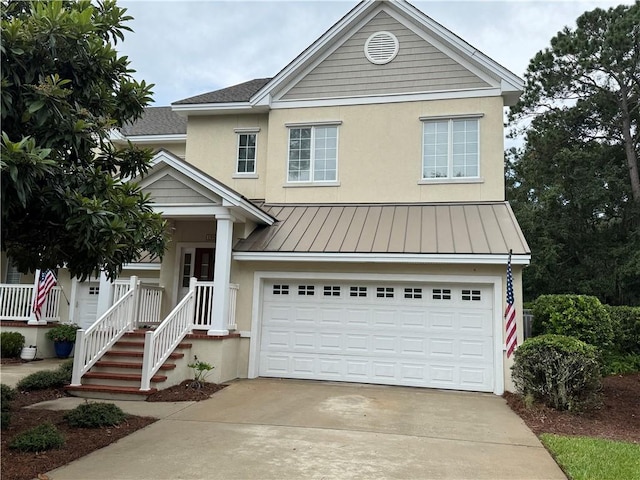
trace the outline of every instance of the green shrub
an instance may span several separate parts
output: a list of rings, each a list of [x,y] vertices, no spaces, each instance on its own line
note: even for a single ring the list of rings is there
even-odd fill
[[[0,412],[0,430],[3,430],[9,427],[11,422],[11,413],[8,411],[4,411]]]
[[[18,382],[17,387],[18,390],[25,391],[41,390],[51,388],[56,388],[64,386],[65,382],[63,377],[59,371],[45,370],[35,372],[25,377]]]
[[[541,401],[559,410],[579,411],[598,405],[601,386],[600,367],[597,348],[572,337],[549,334],[528,339],[515,351],[512,377],[517,390],[524,395],[532,395],[536,400]]]
[[[20,356],[21,351],[24,346],[25,342],[25,337],[18,332],[2,332],[0,335],[0,340],[1,358],[16,358]]]
[[[126,418],[126,414],[117,406],[111,403],[85,403],[66,413],[64,417],[71,426],[86,428],[97,428],[105,426],[112,426],[120,424]]]
[[[80,327],[78,325],[69,323],[61,323],[50,329],[44,334],[46,338],[53,341],[66,341],[75,342],[76,340],[77,331]]]
[[[604,375],[611,375],[626,374],[640,372],[640,354],[629,354],[611,353],[606,355],[605,354],[604,365]]]
[[[6,428],[10,425],[10,418],[11,416],[9,411],[10,407],[10,403],[15,396],[15,392],[12,388],[5,384],[0,384],[0,412],[1,418],[0,425],[0,429],[4,430]]]
[[[10,444],[10,448],[16,449],[22,451],[35,452],[39,452],[61,447],[65,441],[63,436],[52,423],[47,422],[17,435]]]
[[[74,359],[68,359],[61,363],[56,371],[60,376],[61,380],[65,385],[71,383]]]
[[[583,295],[542,295],[536,299],[533,310],[534,318],[532,328],[533,335],[554,334],[574,337],[584,342],[597,347],[602,353],[611,348],[613,337],[613,326],[607,310],[596,297]]]
[[[607,306],[605,307],[611,319],[614,328],[613,347],[616,352],[624,354],[633,354],[640,355],[640,307],[620,306]]]

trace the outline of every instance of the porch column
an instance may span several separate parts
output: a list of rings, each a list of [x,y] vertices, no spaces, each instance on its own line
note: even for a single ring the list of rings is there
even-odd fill
[[[229,213],[219,214],[215,216],[217,222],[215,256],[214,275],[213,314],[211,321],[211,326],[207,333],[212,336],[217,335],[227,335],[229,332],[227,327],[229,307],[229,292],[231,261],[233,234],[233,216]]]
[[[31,297],[31,303],[29,306],[29,311],[30,315],[27,324],[30,325],[45,325],[47,324],[46,320],[37,320],[33,311],[33,307],[38,289],[40,275],[42,270],[36,269],[34,273],[35,276],[34,281],[33,289]]]
[[[113,296],[114,292],[114,282],[109,281],[104,271],[100,271],[100,277],[99,290],[96,315],[96,320],[102,316],[112,305]]]

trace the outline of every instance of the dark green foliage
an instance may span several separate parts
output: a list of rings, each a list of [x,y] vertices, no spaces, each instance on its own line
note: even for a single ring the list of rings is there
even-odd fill
[[[75,324],[69,324],[61,323],[48,330],[45,334],[46,338],[53,341],[64,341],[75,342],[77,333],[77,331],[80,327]]]
[[[66,413],[64,417],[67,422],[73,427],[90,428],[97,428],[107,426],[114,426],[119,424],[126,418],[126,414],[118,407],[111,403],[85,403]]]
[[[536,337],[527,340],[515,351],[512,377],[517,390],[524,395],[529,395],[559,410],[581,411],[596,406],[599,401],[599,392],[601,388],[600,366],[597,349],[593,346],[571,337],[550,334]]]
[[[614,328],[614,349],[620,353],[631,354],[636,354],[640,355],[640,307],[618,306],[605,306],[612,320]]]
[[[64,437],[53,424],[47,422],[17,435],[10,444],[10,448],[28,452],[40,452],[60,447],[64,445],[65,441]]]
[[[626,374],[640,372],[640,354],[631,354],[609,353],[604,355],[604,364],[603,375],[613,375]]]
[[[64,386],[65,382],[59,371],[44,370],[42,371],[35,372],[25,377],[18,382],[16,388],[21,391],[26,391],[41,390],[51,388],[58,388]]]
[[[2,358],[16,358],[20,356],[21,351],[24,346],[25,340],[24,336],[18,332],[2,332],[0,335],[0,344],[1,354]]]
[[[71,382],[73,369],[73,365],[74,359],[68,359],[61,363],[58,368],[57,372],[60,376],[61,381],[65,384],[69,384]]]
[[[528,67],[524,94],[509,115],[517,135],[518,121],[525,120],[526,143],[523,149],[507,152],[506,195],[530,244],[533,254],[531,266],[523,274],[525,301],[547,293],[577,293],[593,295],[608,304],[640,305],[640,177],[638,171],[640,141],[640,2],[604,10],[599,8],[579,16],[576,29],[565,28],[551,39],[549,47],[535,55]]]
[[[554,334],[574,337],[598,348],[601,352],[605,352],[611,347],[613,338],[613,326],[607,310],[596,297],[581,295],[542,295],[535,301],[533,311],[534,318],[532,328],[533,335]]]
[[[97,271],[104,270],[111,280],[121,271],[123,263],[135,262],[144,251],[159,257],[164,253],[167,236],[161,215],[154,213],[149,199],[131,179],[139,178],[148,171],[151,152],[130,146],[118,149],[109,143],[109,131],[137,119],[151,100],[151,85],[134,80],[127,57],[119,56],[115,46],[130,29],[126,24],[133,19],[112,0],[96,2],[82,0],[72,2],[50,1],[18,2],[2,2],[1,126],[1,196],[2,214],[1,249],[7,252],[21,271],[67,266],[72,275],[83,279]]]
[[[10,424],[10,401],[15,397],[15,392],[12,388],[5,384],[0,384],[0,403],[1,419],[0,428],[3,429],[7,428]]]

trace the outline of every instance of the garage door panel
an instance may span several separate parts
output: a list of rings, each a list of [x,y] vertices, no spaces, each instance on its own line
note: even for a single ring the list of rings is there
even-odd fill
[[[492,291],[491,287],[450,285],[445,288],[433,288],[429,285],[380,284],[329,282],[291,282],[265,283],[259,361],[259,375],[429,387],[489,391],[493,390],[493,320]],[[279,284],[281,293],[287,287],[291,295],[273,294]],[[440,298],[433,298],[436,290]]]

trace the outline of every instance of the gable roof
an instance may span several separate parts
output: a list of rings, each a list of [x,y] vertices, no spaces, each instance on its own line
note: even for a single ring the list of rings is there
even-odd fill
[[[222,206],[228,208],[234,213],[242,217],[250,217],[255,223],[270,225],[275,221],[275,218],[257,205],[238,192],[166,150],[161,148],[153,157],[151,163],[151,169],[147,177],[147,182],[153,175],[153,170],[163,164],[173,169],[184,177],[198,184],[202,191],[210,192],[221,199]],[[141,186],[144,187],[145,183],[141,181]]]
[[[145,108],[141,117],[134,122],[126,124],[120,129],[120,133],[125,136],[167,135],[187,134],[187,119],[172,111],[170,106]]]
[[[201,104],[212,103],[224,103],[249,102],[252,96],[271,80],[271,78],[263,78],[259,79],[255,79],[222,89],[206,93],[181,100],[172,103],[172,105]]]
[[[510,250],[514,253],[514,263],[529,263],[530,249],[507,202],[466,202],[446,204],[356,204],[263,205],[262,209],[278,219],[274,225],[258,229],[235,247],[236,258],[258,260],[266,255],[287,257],[293,259],[301,255],[335,256],[336,262],[341,258],[360,259],[360,261],[378,261],[385,258],[397,260],[434,261],[459,260],[463,257],[477,263],[505,263]]]

